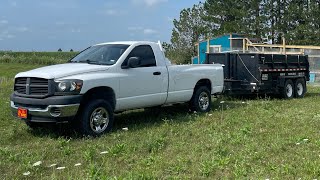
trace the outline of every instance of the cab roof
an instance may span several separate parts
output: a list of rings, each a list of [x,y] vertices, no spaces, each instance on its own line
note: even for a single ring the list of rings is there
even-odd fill
[[[113,42],[108,42],[96,44],[94,46],[102,45],[111,44],[123,44],[127,45],[140,44],[156,44],[158,43],[147,41],[117,41]]]

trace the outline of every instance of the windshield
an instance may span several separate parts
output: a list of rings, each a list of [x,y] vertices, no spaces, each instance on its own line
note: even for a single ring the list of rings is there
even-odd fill
[[[80,53],[72,59],[71,58],[71,62],[78,63],[100,64],[105,65],[111,65],[115,64],[120,57],[125,51],[129,46],[130,45],[116,44],[109,44],[105,45],[102,45],[92,46],[86,49]]]

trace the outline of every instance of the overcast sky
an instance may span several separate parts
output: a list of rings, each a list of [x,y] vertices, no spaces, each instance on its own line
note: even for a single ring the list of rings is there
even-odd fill
[[[134,40],[169,41],[173,25],[172,20],[179,17],[180,9],[191,7],[200,0],[0,0],[0,50],[29,51],[56,51],[59,47],[66,51],[71,49],[80,50],[92,44],[109,41],[130,40]]]

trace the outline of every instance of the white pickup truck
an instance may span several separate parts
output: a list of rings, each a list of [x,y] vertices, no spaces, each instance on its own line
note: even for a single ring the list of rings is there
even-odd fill
[[[39,123],[52,122],[56,123],[70,121],[77,125],[77,129],[83,134],[95,136],[110,131],[114,120],[113,112],[179,103],[189,102],[191,111],[206,112],[211,109],[211,95],[221,93],[223,89],[223,66],[218,64],[206,65],[172,65],[165,56],[160,43],[146,42],[138,42],[117,42],[97,44],[85,49],[67,63],[63,64],[48,66],[17,74],[15,78],[14,91],[11,97],[11,107],[13,115],[23,120],[32,128],[37,127]]]

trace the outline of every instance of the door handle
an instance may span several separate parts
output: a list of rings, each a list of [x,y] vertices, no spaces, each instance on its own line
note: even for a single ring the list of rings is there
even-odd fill
[[[153,75],[161,75],[161,72],[153,72]]]

